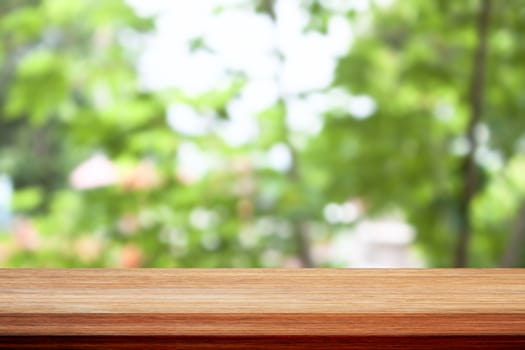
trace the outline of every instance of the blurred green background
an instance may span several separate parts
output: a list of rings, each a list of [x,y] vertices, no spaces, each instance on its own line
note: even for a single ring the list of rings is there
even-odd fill
[[[375,267],[521,266],[525,265],[525,2],[516,0],[408,1],[382,0],[135,1],[106,0],[0,0],[0,267]]]

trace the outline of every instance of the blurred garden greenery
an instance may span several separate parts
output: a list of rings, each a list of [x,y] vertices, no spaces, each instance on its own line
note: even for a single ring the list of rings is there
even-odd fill
[[[462,266],[484,267],[525,265],[525,2],[516,0],[350,1],[309,0],[205,1],[39,0],[1,0],[0,5],[0,267],[271,267],[350,266],[355,249],[344,250],[345,237],[351,238],[360,225],[385,220],[404,224],[416,235],[410,249],[422,266],[437,267]]]

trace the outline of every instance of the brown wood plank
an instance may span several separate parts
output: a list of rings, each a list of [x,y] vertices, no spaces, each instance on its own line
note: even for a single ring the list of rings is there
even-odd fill
[[[203,349],[214,343],[219,348],[241,348],[243,341],[267,344],[271,348],[323,348],[332,341],[339,348],[373,348],[398,349],[401,344],[408,344],[410,339],[422,349],[449,348],[454,344],[459,349],[481,349],[484,344],[500,344],[496,348],[525,349],[525,269],[519,269],[265,269],[35,269],[0,269],[0,348],[77,348],[95,348],[95,343],[108,343],[103,348],[113,349],[120,344],[152,342],[146,348],[156,348],[161,340],[174,348]]]
[[[337,314],[159,314],[91,314],[10,314],[0,315],[0,335],[92,335],[161,336],[165,335],[178,336],[297,336],[301,335],[324,336],[414,336],[437,335],[525,335],[525,316],[516,314]]]

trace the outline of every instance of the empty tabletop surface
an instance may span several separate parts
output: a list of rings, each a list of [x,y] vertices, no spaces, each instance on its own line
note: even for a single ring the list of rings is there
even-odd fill
[[[525,335],[525,269],[0,269],[0,335],[120,335],[219,336],[223,335],[246,336],[289,335],[335,336],[480,335]]]

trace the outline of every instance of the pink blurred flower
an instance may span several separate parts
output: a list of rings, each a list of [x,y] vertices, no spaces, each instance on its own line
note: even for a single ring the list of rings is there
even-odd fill
[[[184,185],[189,185],[193,184],[198,181],[198,177],[190,171],[187,169],[181,167],[176,170],[175,175],[175,179],[176,177],[177,181]]]
[[[111,185],[117,182],[118,178],[118,173],[114,164],[104,155],[95,155],[78,165],[72,172],[70,176],[70,183],[75,189],[82,190],[91,189]]]
[[[300,259],[296,257],[289,257],[284,260],[282,268],[299,268],[303,267],[303,265]]]
[[[34,226],[31,221],[25,218],[17,218],[14,222],[12,228],[12,232],[14,236],[16,242],[18,246],[22,249],[32,251],[36,250],[39,246],[39,236],[38,232]]]
[[[127,236],[129,236],[137,232],[140,227],[140,221],[138,216],[134,214],[126,214],[120,218],[118,222],[118,227],[121,233]]]
[[[330,259],[331,246],[330,241],[324,241],[322,242],[317,242],[313,244],[312,251],[312,257],[316,264],[320,264],[329,261]]]

